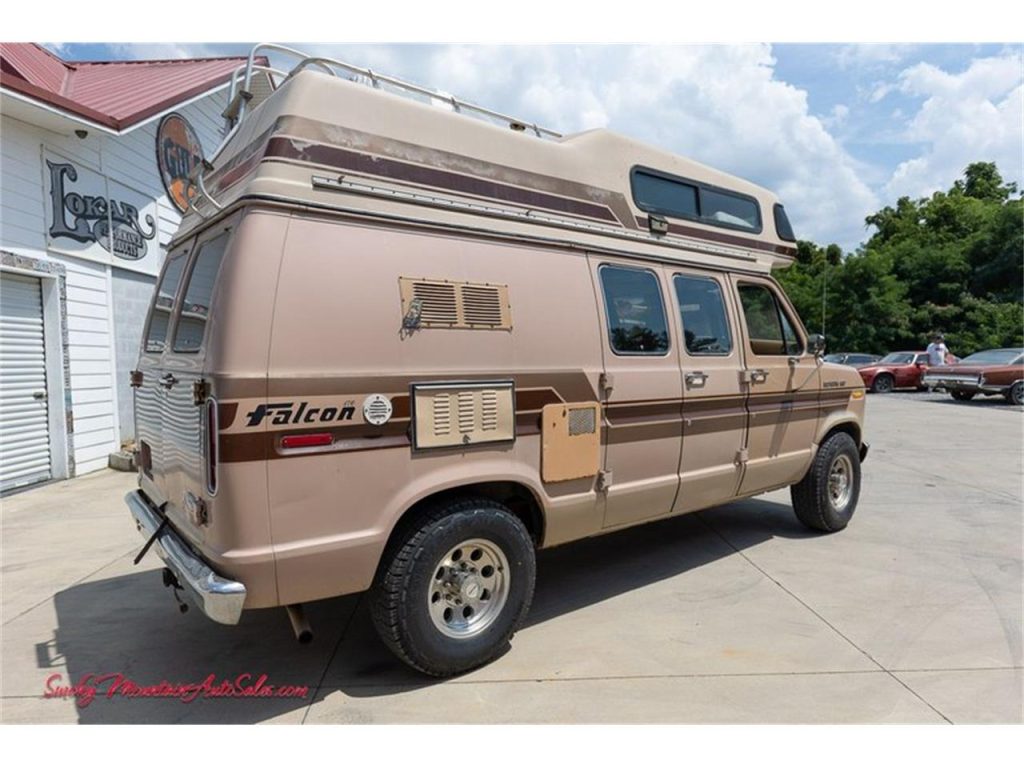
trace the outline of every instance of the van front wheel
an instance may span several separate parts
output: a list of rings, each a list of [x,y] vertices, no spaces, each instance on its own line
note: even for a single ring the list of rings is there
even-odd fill
[[[859,496],[861,473],[858,446],[851,436],[842,432],[835,432],[821,444],[809,470],[802,480],[791,487],[791,497],[794,511],[798,519],[807,527],[824,532],[835,532],[845,528],[853,515]]]
[[[489,500],[462,500],[440,506],[385,554],[369,596],[372,621],[382,640],[398,657],[417,670],[438,677],[456,675],[487,663],[502,653],[530,607],[535,581],[535,554],[531,539],[523,523],[504,506]]]

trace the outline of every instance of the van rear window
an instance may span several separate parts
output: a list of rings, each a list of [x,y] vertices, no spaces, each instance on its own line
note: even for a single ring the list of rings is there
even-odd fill
[[[228,232],[202,245],[196,258],[189,279],[175,332],[173,352],[196,353],[201,347],[210,310],[210,305],[214,287],[228,240]]]
[[[145,344],[145,351],[158,353],[164,350],[167,332],[174,302],[180,286],[182,277],[187,260],[188,250],[181,250],[169,256],[163,275],[158,286],[149,321]]]
[[[634,201],[641,210],[667,216],[698,221],[705,224],[757,233],[762,231],[760,208],[755,198],[749,196],[686,179],[678,178],[664,173],[635,168],[630,175]]]

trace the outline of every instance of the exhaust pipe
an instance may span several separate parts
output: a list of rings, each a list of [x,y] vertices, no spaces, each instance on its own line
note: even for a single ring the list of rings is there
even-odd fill
[[[297,640],[301,644],[309,644],[313,638],[312,630],[305,615],[302,604],[292,604],[285,607]]]

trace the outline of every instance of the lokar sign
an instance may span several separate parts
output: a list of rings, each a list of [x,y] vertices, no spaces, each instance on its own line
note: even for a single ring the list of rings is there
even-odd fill
[[[162,119],[158,128],[156,141],[157,163],[162,181],[169,198],[181,213],[186,213],[189,202],[196,192],[189,182],[189,173],[203,161],[202,147],[195,131],[186,119],[173,112]]]
[[[66,182],[76,182],[79,177],[77,169],[71,162],[56,162],[46,159],[50,175],[50,189],[53,217],[49,232],[51,238],[69,238],[81,243],[97,243],[116,257],[133,261],[144,259],[148,250],[147,241],[156,237],[156,226],[153,216],[145,214],[146,229],[141,225],[139,211],[136,206],[101,195],[92,195],[68,190]]]

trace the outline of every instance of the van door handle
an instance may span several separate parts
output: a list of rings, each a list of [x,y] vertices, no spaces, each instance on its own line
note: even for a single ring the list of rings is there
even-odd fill
[[[750,379],[752,383],[763,383],[768,379],[769,371],[762,369],[755,369],[750,371]]]
[[[161,385],[167,389],[171,389],[178,380],[178,379],[172,375],[174,374],[168,373],[160,378]]]
[[[709,375],[700,371],[693,371],[685,375],[685,381],[688,387],[703,387]]]

